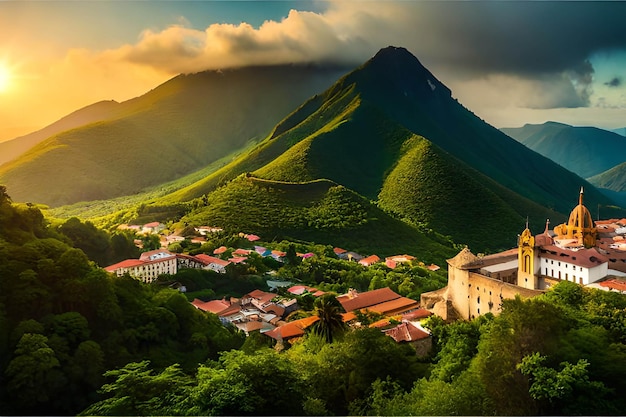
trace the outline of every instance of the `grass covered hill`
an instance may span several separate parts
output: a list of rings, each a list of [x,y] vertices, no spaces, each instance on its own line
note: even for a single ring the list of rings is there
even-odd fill
[[[86,124],[105,119],[113,115],[120,104],[114,101],[101,101],[85,107],[74,112],[47,126],[40,130],[11,140],[0,143],[0,165],[1,165],[17,157],[25,152],[32,147],[50,137],[66,130],[72,129]]]
[[[344,72],[342,69],[313,66],[284,65],[268,67],[252,67],[220,71],[212,71],[178,76],[142,96],[119,104],[107,117],[57,133],[41,142],[20,157],[0,167],[0,182],[10,187],[15,201],[31,201],[56,206],[88,200],[106,199],[135,193],[144,188],[175,179],[200,169],[244,146],[251,141],[258,141],[270,132],[273,126],[308,97],[325,88]]]
[[[577,127],[555,122],[547,122],[539,125],[527,124],[520,128],[505,128],[501,130],[508,135],[533,150],[543,155],[584,178],[588,178],[602,173],[626,161],[626,138],[616,133],[593,127]]]
[[[300,240],[342,247],[367,255],[376,254],[381,257],[410,252],[425,262],[436,262],[441,265],[456,252],[449,240],[432,232],[420,230],[390,216],[359,195],[345,187],[328,180],[294,183],[264,180],[248,175],[242,175],[210,194],[206,205],[183,217],[180,221],[192,224],[216,224],[228,231],[254,233],[262,236],[264,240]]]
[[[610,190],[617,192],[626,193],[626,161],[602,173],[589,178],[589,181],[597,187]]]

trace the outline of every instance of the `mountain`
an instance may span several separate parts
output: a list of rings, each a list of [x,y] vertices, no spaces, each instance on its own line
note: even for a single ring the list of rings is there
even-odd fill
[[[97,103],[87,106],[72,113],[44,128],[35,132],[7,141],[0,143],[0,165],[1,165],[17,157],[39,143],[52,136],[67,130],[72,129],[90,123],[105,119],[111,116],[118,107],[119,109],[119,103],[112,101],[102,101]]]
[[[10,162],[0,166],[0,183],[7,185],[15,201],[31,201],[56,206],[82,201],[111,198],[136,193],[146,187],[160,184],[193,172],[243,147],[249,142],[261,140],[278,121],[309,97],[325,88],[346,71],[339,68],[322,67],[311,65],[283,65],[267,67],[251,67],[220,71],[211,71],[177,76],[142,96],[119,104],[109,103],[107,110],[92,118],[85,124],[64,124],[69,130],[49,129],[53,134]]]
[[[626,136],[626,127],[621,127],[623,128],[613,129],[612,128],[611,132],[616,133],[622,136]]]
[[[590,204],[609,204],[610,200],[581,178],[527,148],[481,120],[453,99],[450,91],[429,72],[406,49],[390,47],[382,50],[368,62],[342,78],[322,94],[313,97],[277,125],[269,137],[248,153],[198,182],[169,196],[169,202],[190,200],[208,193],[244,172],[273,181],[304,182],[324,178],[346,187],[378,203],[381,207],[412,223],[424,224],[452,237],[457,242],[470,244],[477,250],[511,247],[515,245],[515,238],[528,216],[538,233],[544,228],[546,217],[557,223],[576,203],[581,185],[585,187],[585,199]]]
[[[626,193],[626,161],[602,173],[589,178],[589,181],[596,187],[622,193]]]
[[[626,161],[626,138],[616,133],[592,127],[574,127],[569,125],[553,122],[548,122],[543,124],[536,125],[528,124],[520,128],[506,128],[500,129],[505,133],[531,149],[543,155],[584,178],[588,178],[608,170]]]

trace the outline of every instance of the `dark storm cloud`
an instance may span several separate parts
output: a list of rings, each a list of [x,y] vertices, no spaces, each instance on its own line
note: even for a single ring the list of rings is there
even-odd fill
[[[463,71],[511,73],[528,75],[572,70],[578,71],[587,59],[596,51],[610,49],[626,49],[626,2],[519,2],[497,1],[478,2],[468,1],[464,2],[419,2],[415,5],[420,33],[431,32],[429,38],[433,44],[420,46],[419,37],[415,38],[416,48],[426,48],[429,55],[433,54],[451,64],[455,64]]]
[[[604,83],[604,85],[611,87],[618,87],[622,85],[622,81],[621,77],[614,77],[609,81]]]

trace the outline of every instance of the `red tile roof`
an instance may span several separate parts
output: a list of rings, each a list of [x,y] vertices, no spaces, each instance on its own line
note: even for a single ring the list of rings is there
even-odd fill
[[[212,264],[216,264],[225,267],[229,265],[231,263],[228,261],[224,260],[204,254],[199,254],[194,257],[207,265]]]
[[[128,259],[118,263],[105,267],[106,272],[114,272],[119,269],[122,268],[128,268],[141,265],[145,263],[144,261],[137,259]]]
[[[240,250],[239,248],[232,252],[233,255],[242,255],[246,256],[250,254],[252,252],[251,250],[241,249]]]
[[[357,262],[365,266],[370,266],[375,263],[380,261],[380,258],[376,255],[371,255],[371,256],[364,258]]]
[[[233,263],[238,264],[246,261],[248,259],[245,257],[232,257],[234,258],[229,258],[229,261]]]
[[[281,338],[284,339],[303,336],[305,333],[305,329],[320,319],[316,315],[289,322],[285,324],[265,333],[267,335],[277,340]]]
[[[222,246],[218,248],[216,248],[213,252],[213,254],[221,254],[227,251],[227,247],[226,246]]]
[[[600,283],[601,286],[606,287],[611,289],[615,289],[619,291],[626,291],[626,282],[620,280],[614,279],[609,279],[611,280],[607,280]]]
[[[347,250],[338,247],[334,247],[336,248],[333,248],[333,252],[337,255],[339,255],[347,252]]]
[[[350,311],[358,310],[399,298],[402,297],[389,288],[387,287],[361,293],[357,293],[356,291],[352,292],[353,296],[347,295],[343,295],[336,298],[342,305],[347,312]]]
[[[413,311],[402,315],[402,319],[410,321],[429,317],[433,314],[431,312],[423,308],[419,308],[419,309]]]
[[[386,315],[395,314],[399,314],[416,308],[419,306],[419,302],[405,297],[401,297],[396,299],[374,305],[368,307],[369,310]]]
[[[427,333],[408,322],[403,322],[396,327],[385,331],[385,334],[393,338],[397,342],[409,342],[424,339],[431,336]]]
[[[230,307],[230,303],[225,300],[214,300],[206,302],[198,299],[193,299],[192,304],[198,309],[216,314],[219,314],[226,310]]]

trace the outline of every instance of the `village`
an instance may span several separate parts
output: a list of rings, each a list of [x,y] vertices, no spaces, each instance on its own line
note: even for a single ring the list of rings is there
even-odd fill
[[[275,280],[270,275],[266,282],[270,291],[254,290],[239,298],[227,297],[206,301],[196,298],[190,303],[200,310],[217,315],[225,326],[232,325],[248,336],[255,331],[267,336],[278,349],[282,349],[286,343],[292,343],[304,336],[307,329],[320,319],[315,315],[293,319],[289,316],[300,309],[297,298],[304,296],[319,297],[327,293],[313,287],[286,280]],[[128,259],[106,267],[106,271],[121,277],[126,274],[147,284],[153,283],[161,274],[174,275],[180,270],[186,268],[209,270],[219,274],[225,274],[230,265],[245,264],[252,253],[264,258],[269,257],[281,264],[286,262],[286,252],[255,245],[261,239],[258,235],[241,233],[239,237],[251,244],[253,248],[229,248],[221,246],[213,250],[211,255],[203,253],[192,255],[168,251],[171,244],[183,241],[186,237],[173,234],[161,234],[165,227],[162,223],[154,222],[139,226],[122,225],[121,228],[130,228],[139,234],[159,234],[162,248],[145,252],[137,259]],[[379,329],[398,343],[410,343],[419,355],[427,354],[432,344],[430,332],[422,325],[422,321],[433,314],[420,306],[419,301],[402,296],[387,287],[368,291],[360,292],[352,288],[345,294],[338,295],[337,299],[345,311],[342,315],[345,324],[355,326],[364,325],[358,319],[358,313],[372,315],[377,318],[367,326]],[[391,269],[416,261],[416,257],[405,254],[381,258],[375,254],[367,256],[335,246],[333,252],[337,259],[354,262],[366,267],[381,263]],[[203,226],[195,228],[197,236],[189,239],[192,243],[201,244],[212,234],[221,232],[222,228]],[[296,253],[299,258],[304,259],[315,257],[314,252]],[[423,267],[433,272],[440,269],[439,265],[431,264]],[[185,286],[176,286],[182,292],[186,292]],[[141,241],[137,239],[136,244],[140,245]]]

